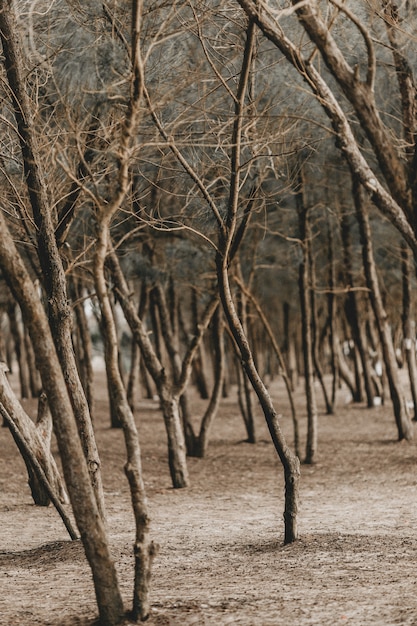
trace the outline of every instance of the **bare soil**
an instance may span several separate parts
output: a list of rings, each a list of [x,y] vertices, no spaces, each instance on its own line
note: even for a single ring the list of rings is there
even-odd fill
[[[417,624],[416,561],[417,550],[416,443],[398,443],[391,404],[372,409],[344,403],[345,392],[341,389],[336,416],[326,416],[322,407],[319,420],[319,447],[316,464],[302,467],[299,521],[300,541],[288,546],[283,546],[283,476],[261,415],[257,409],[258,444],[245,444],[245,432],[234,395],[223,401],[213,429],[210,447],[205,460],[189,459],[192,486],[184,491],[170,488],[164,429],[157,401],[140,400],[136,413],[141,438],[144,471],[152,521],[152,538],[161,546],[153,569],[152,614],[147,623],[151,626],[223,626],[234,624],[243,626],[406,625]],[[97,614],[91,576],[80,541],[71,542],[55,509],[33,506],[28,486],[25,467],[6,427],[0,429],[0,625],[5,626],[91,626]],[[110,537],[127,610],[131,603],[134,529],[127,482],[123,473],[124,452],[122,432],[110,429],[104,382],[98,379],[96,430],[103,466]],[[292,442],[292,426],[283,384],[277,381],[270,385],[286,436]],[[301,385],[297,399],[303,446],[305,438],[306,421]],[[195,398],[193,409],[197,417],[202,414],[204,403]],[[34,402],[25,402],[28,413],[35,414]]]

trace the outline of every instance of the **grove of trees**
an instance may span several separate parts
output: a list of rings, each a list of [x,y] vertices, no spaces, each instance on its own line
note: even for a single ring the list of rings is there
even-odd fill
[[[35,503],[55,504],[74,538],[79,532],[92,573],[100,621],[104,626],[119,624],[125,613],[110,547],[100,457],[94,434],[94,354],[104,356],[109,398],[109,427],[123,429],[126,448],[125,468],[135,519],[132,619],[139,622],[149,617],[152,562],[157,551],[149,519],[135,409],[137,396],[157,397],[167,436],[167,460],[174,489],[189,487],[188,456],[205,457],[221,397],[236,391],[249,442],[255,442],[254,405],[259,403],[285,476],[283,542],[296,542],[300,463],[313,464],[320,453],[317,394],[323,394],[327,413],[337,413],[338,391],[343,383],[354,402],[365,402],[370,410],[379,402],[391,402],[399,440],[411,440],[417,408],[417,380],[415,350],[415,263],[417,256],[417,95],[415,79],[417,7],[409,0],[110,0],[106,2],[66,0],[5,0],[0,4],[1,74],[0,224],[1,340],[0,412],[27,464]],[[292,409],[294,441],[286,442],[267,385],[274,376],[283,376]],[[7,383],[6,369],[18,368],[21,397],[39,397],[39,418],[34,425]],[[307,447],[301,450],[292,392],[305,384]],[[51,427],[58,442],[65,486],[50,451]],[[191,389],[207,401],[203,416],[194,416],[190,400]],[[411,401],[402,385],[399,368],[407,368]],[[78,530],[72,529],[64,510],[70,505]]]

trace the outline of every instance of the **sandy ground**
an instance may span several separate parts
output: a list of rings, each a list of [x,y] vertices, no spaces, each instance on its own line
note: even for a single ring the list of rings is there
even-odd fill
[[[152,538],[161,545],[153,570],[152,613],[149,626],[224,626],[232,624],[244,626],[417,625],[416,560],[417,550],[416,443],[398,443],[390,405],[367,410],[362,406],[345,405],[341,390],[337,416],[326,416],[321,409],[318,457],[314,466],[302,466],[301,497],[299,517],[300,541],[283,547],[283,477],[259,410],[257,416],[258,444],[243,443],[245,433],[234,396],[224,400],[213,428],[212,439],[206,460],[189,459],[192,486],[185,490],[171,490],[166,458],[165,432],[157,403],[148,400],[138,403],[137,418],[141,436],[144,471],[152,521]],[[91,577],[80,542],[71,542],[55,509],[36,507],[32,504],[24,465],[6,428],[0,430],[0,626],[86,626],[92,624],[97,614]],[[127,483],[123,473],[124,450],[121,431],[110,430],[106,398],[98,398],[96,424],[105,485],[110,537],[127,610],[130,606],[133,571],[132,547],[134,530]],[[291,442],[292,429],[283,385],[275,381],[271,388],[278,409],[283,412],[282,427]],[[304,446],[306,419],[300,386],[297,399]],[[203,402],[194,400],[195,416],[202,414]],[[29,413],[36,411],[32,403],[25,403]]]

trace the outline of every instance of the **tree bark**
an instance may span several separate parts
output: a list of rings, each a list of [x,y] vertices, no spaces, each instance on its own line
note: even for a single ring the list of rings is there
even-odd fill
[[[302,326],[303,359],[307,410],[307,435],[305,463],[310,464],[314,462],[317,449],[317,440],[318,416],[314,383],[314,368],[312,334],[311,287],[311,279],[309,269],[309,247],[311,243],[311,235],[308,217],[308,208],[305,203],[304,196],[304,185],[302,173],[300,171],[296,194],[296,202],[298,214],[300,239],[302,247],[302,259],[299,268],[299,290]]]
[[[398,439],[410,440],[413,436],[413,429],[408,414],[404,393],[399,379],[397,362],[387,315],[383,303],[374,259],[370,228],[368,216],[366,211],[364,194],[359,180],[353,179],[353,192],[358,220],[360,227],[364,268],[371,301],[379,334],[394,412],[398,433]]]
[[[36,289],[27,272],[8,230],[3,214],[0,211],[0,266],[7,282],[21,308],[24,320],[31,338],[44,390],[47,395],[62,462],[66,484],[77,524],[83,543],[86,555],[92,571],[97,601],[102,626],[114,626],[119,623],[123,615],[123,604],[119,589],[117,577],[107,538],[105,527],[97,506],[97,501],[91,483],[86,461],[83,453],[71,404],[46,315]],[[4,17],[4,9],[0,16]]]
[[[409,250],[404,243],[401,250],[402,258],[402,274],[403,296],[402,324],[404,349],[408,370],[410,387],[413,403],[414,413],[413,420],[417,421],[417,376],[416,353],[416,339],[415,322],[412,315],[412,305],[411,298],[412,292],[411,288],[410,255]]]
[[[30,382],[28,365],[26,357],[26,352],[24,338],[24,329],[21,327],[20,312],[17,314],[18,307],[15,302],[10,302],[7,309],[11,332],[13,337],[18,368],[19,376],[21,398],[28,398],[31,396],[30,389]]]
[[[24,165],[26,183],[35,223],[37,227],[38,253],[45,288],[48,300],[48,311],[51,330],[78,426],[79,433],[87,460],[91,481],[95,492],[100,513],[104,520],[104,496],[100,468],[100,462],[87,403],[77,370],[71,335],[71,313],[67,296],[66,278],[62,260],[58,249],[46,185],[47,178],[43,173],[32,116],[32,107],[26,90],[21,52],[21,46],[11,0],[7,0],[0,12],[0,34],[5,58],[4,62],[8,81],[12,95],[12,103],[17,124]]]
[[[149,617],[150,607],[149,599],[151,570],[155,547],[149,538],[149,529],[150,523],[142,471],[140,447],[138,434],[133,414],[128,401],[126,391],[119,366],[119,354],[117,330],[109,294],[105,278],[105,262],[110,240],[110,222],[112,215],[104,211],[98,219],[98,229],[93,269],[96,295],[100,306],[107,377],[113,398],[112,408],[115,412],[115,420],[123,429],[127,454],[127,461],[125,467],[125,472],[129,482],[136,527],[136,538],[134,546],[135,562],[135,573],[133,603],[133,616],[135,620],[145,620]]]
[[[359,355],[362,368],[355,366],[356,393],[352,396],[355,402],[362,402],[363,389],[365,390],[368,409],[374,406],[373,400],[375,393],[371,371],[369,351],[367,343],[364,320],[360,310],[359,294],[354,290],[355,284],[352,262],[354,255],[352,248],[351,237],[351,230],[348,216],[343,211],[341,223],[341,232],[343,247],[343,257],[344,279],[349,291],[348,291],[345,302],[345,314],[351,330],[354,343]]]
[[[94,418],[94,374],[92,364],[92,355],[93,353],[92,342],[86,314],[84,307],[84,295],[81,280],[74,277],[73,283],[74,303],[74,310],[76,318],[80,342],[78,359],[79,363],[80,376],[88,405],[90,414],[92,421]]]
[[[346,96],[354,106],[355,112],[371,143],[390,191],[386,189],[370,166],[361,151],[350,124],[337,98],[318,70],[314,66],[311,58],[304,57],[300,50],[284,33],[279,23],[266,9],[253,0],[237,0],[249,18],[257,24],[267,38],[277,47],[300,74],[315,94],[329,119],[338,140],[337,144],[348,164],[352,174],[358,178],[369,196],[381,212],[387,217],[408,243],[417,258],[417,236],[410,219],[413,212],[408,191],[406,171],[396,148],[397,142],[393,142],[391,131],[384,126],[378,113],[373,90],[374,72],[373,51],[368,58],[368,76],[366,81],[360,80],[354,68],[349,66],[335,42],[326,23],[317,14],[317,3],[292,1],[296,6],[301,23],[319,49],[332,74],[341,86]],[[373,44],[369,36],[365,35],[368,51],[373,50]]]
[[[209,436],[214,419],[217,413],[222,393],[225,361],[224,353],[223,323],[220,310],[218,307],[213,318],[213,327],[212,332],[214,359],[214,383],[209,402],[207,408],[201,421],[199,433],[196,442],[195,456],[202,459],[206,453],[209,441]]]

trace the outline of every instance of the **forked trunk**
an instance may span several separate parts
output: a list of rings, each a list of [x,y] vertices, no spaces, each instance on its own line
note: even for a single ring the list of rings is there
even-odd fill
[[[126,392],[119,365],[119,354],[117,328],[105,278],[105,271],[104,267],[110,240],[110,223],[111,215],[102,214],[98,219],[98,232],[93,270],[96,294],[100,306],[106,368],[108,383],[112,391],[112,407],[115,412],[115,418],[123,429],[127,455],[125,470],[129,483],[136,528],[136,538],[134,547],[135,561],[135,572],[133,606],[133,614],[135,619],[144,620],[148,618],[150,610],[149,592],[150,588],[151,569],[155,548],[149,538],[149,520],[147,503],[142,473],[141,454],[138,434],[134,417],[128,401]]]
[[[37,290],[31,280],[11,237],[1,211],[0,212],[0,266],[5,278],[21,307],[25,323],[28,329],[36,355],[37,363],[52,415],[66,482],[75,517],[82,539],[87,559],[91,567],[101,622],[102,626],[114,626],[120,622],[123,614],[123,606],[114,565],[103,520],[99,514],[96,498],[91,484],[86,461],[82,449],[70,401],[48,322]]]

